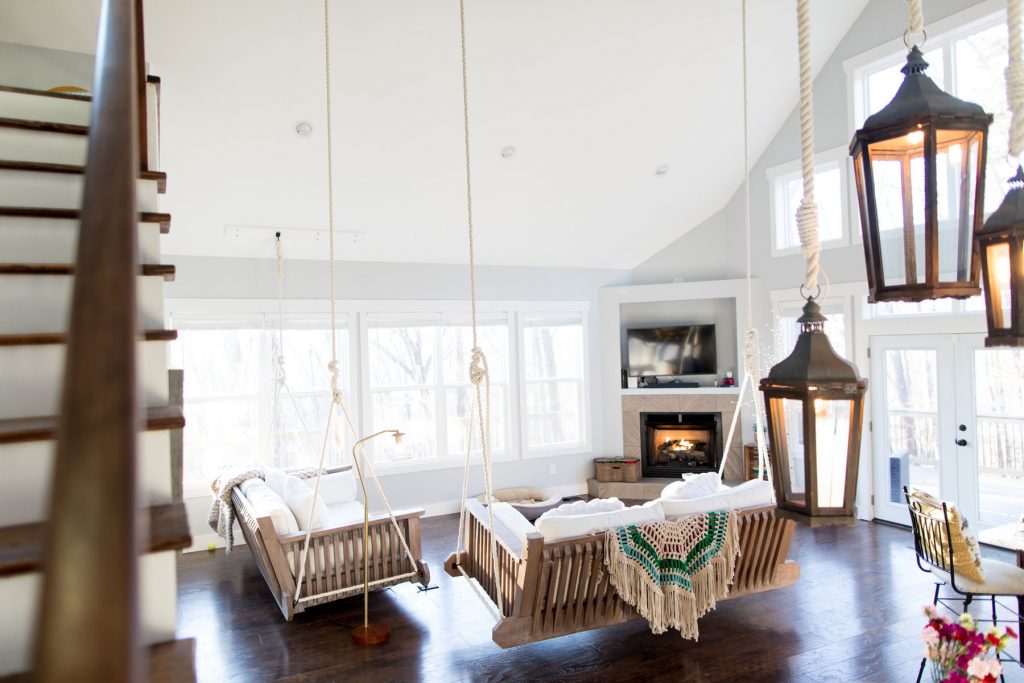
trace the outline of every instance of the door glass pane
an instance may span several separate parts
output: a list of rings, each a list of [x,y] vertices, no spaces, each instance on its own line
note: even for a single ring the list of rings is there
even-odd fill
[[[889,501],[893,503],[903,503],[902,487],[907,484],[939,496],[939,458],[937,432],[938,423],[937,364],[937,352],[933,349],[887,349],[885,353],[886,404],[889,451],[887,457]]]
[[[980,518],[983,525],[998,525],[1017,520],[1024,509],[1024,349],[1008,348],[1004,349],[979,349],[974,352],[977,417],[977,446]]]

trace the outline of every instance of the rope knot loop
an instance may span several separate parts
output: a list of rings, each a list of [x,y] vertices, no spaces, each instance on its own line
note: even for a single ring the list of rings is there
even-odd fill
[[[341,401],[342,397],[342,393],[340,389],[340,370],[338,361],[332,359],[327,366],[330,376],[332,398],[336,403]]]
[[[486,356],[480,347],[474,346],[471,353],[471,361],[469,367],[469,373],[470,381],[475,385],[479,385],[488,378],[489,372]]]
[[[279,354],[276,358],[276,364],[277,368],[276,379],[278,385],[283,386],[286,384],[285,357]]]
[[[819,226],[817,206],[815,202],[805,197],[801,203],[796,214],[798,231],[803,252],[806,260],[805,285],[808,290],[813,289],[817,283],[820,268],[819,261],[820,253]]]

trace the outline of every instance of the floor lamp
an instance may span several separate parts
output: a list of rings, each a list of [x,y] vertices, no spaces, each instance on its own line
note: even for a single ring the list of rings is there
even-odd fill
[[[362,548],[364,571],[364,625],[353,628],[352,633],[352,641],[358,645],[374,645],[383,643],[388,641],[390,637],[390,629],[386,624],[380,623],[370,624],[368,613],[369,577],[368,573],[369,555],[368,549],[369,523],[369,501],[364,476],[360,466],[357,451],[364,443],[382,435],[391,434],[396,444],[400,443],[403,433],[398,430],[391,429],[380,431],[360,439],[355,442],[352,449],[353,463],[357,473],[362,491],[364,507],[363,542]],[[365,458],[365,448],[363,452]]]

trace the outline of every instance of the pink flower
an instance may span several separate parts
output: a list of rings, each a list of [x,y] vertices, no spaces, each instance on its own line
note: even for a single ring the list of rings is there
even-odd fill
[[[999,661],[995,659],[988,659],[976,658],[971,660],[967,668],[967,673],[972,677],[984,680],[989,677],[996,678],[1002,671],[1001,665]]]
[[[933,646],[939,644],[939,634],[930,624],[922,630],[922,638],[924,643],[928,646]]]

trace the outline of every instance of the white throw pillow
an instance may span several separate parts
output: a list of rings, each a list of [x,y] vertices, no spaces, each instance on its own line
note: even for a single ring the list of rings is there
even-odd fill
[[[754,479],[731,488],[727,487],[715,494],[698,498],[685,500],[672,498],[660,498],[666,519],[674,519],[684,515],[708,512],[723,509],[745,509],[772,506],[772,486],[768,481]]]
[[[536,527],[527,520],[526,517],[510,504],[502,502],[495,502],[492,509],[495,520],[504,524],[516,537],[525,542],[525,538],[526,534],[537,531]],[[486,521],[486,512],[484,518]]]
[[[364,509],[362,503],[352,501],[337,503],[327,505],[329,514],[331,527],[339,527],[346,526],[357,523],[362,524],[364,520]]]
[[[285,484],[285,502],[293,513],[298,524],[299,530],[322,528],[330,526],[330,515],[327,506],[319,496],[315,496],[313,489],[308,486],[305,481],[294,476],[289,476]],[[307,526],[311,508],[313,512],[311,523]]]
[[[601,512],[606,512],[625,509],[626,505],[617,498],[613,497],[612,498],[604,499],[597,498],[587,501],[580,500],[562,504],[542,514],[540,518],[547,518],[559,516],[566,516],[590,514]]]
[[[275,493],[283,499],[284,498],[285,484],[289,475],[279,468],[267,468],[265,474],[265,480],[268,487]]]
[[[627,508],[617,499],[596,499],[575,509],[590,510],[579,514],[566,513],[567,506],[562,506],[542,515],[536,522],[536,529],[544,536],[545,540],[552,541],[589,534],[618,527],[664,521],[665,517],[660,504],[650,504]],[[613,509],[600,509],[609,507]]]
[[[672,482],[664,488],[661,495],[662,499],[688,500],[716,494],[723,489],[723,485],[717,472],[705,472],[705,473],[685,475],[681,481]]]
[[[262,479],[254,478],[243,483],[242,490],[256,518],[270,517],[276,532],[280,535],[296,532],[299,528],[296,519],[291,510],[281,497],[272,491]]]
[[[357,479],[352,469],[339,472],[335,472],[322,475],[319,494],[324,502],[328,506],[355,501],[357,494]],[[311,489],[315,486],[315,478],[311,477],[304,480]]]

